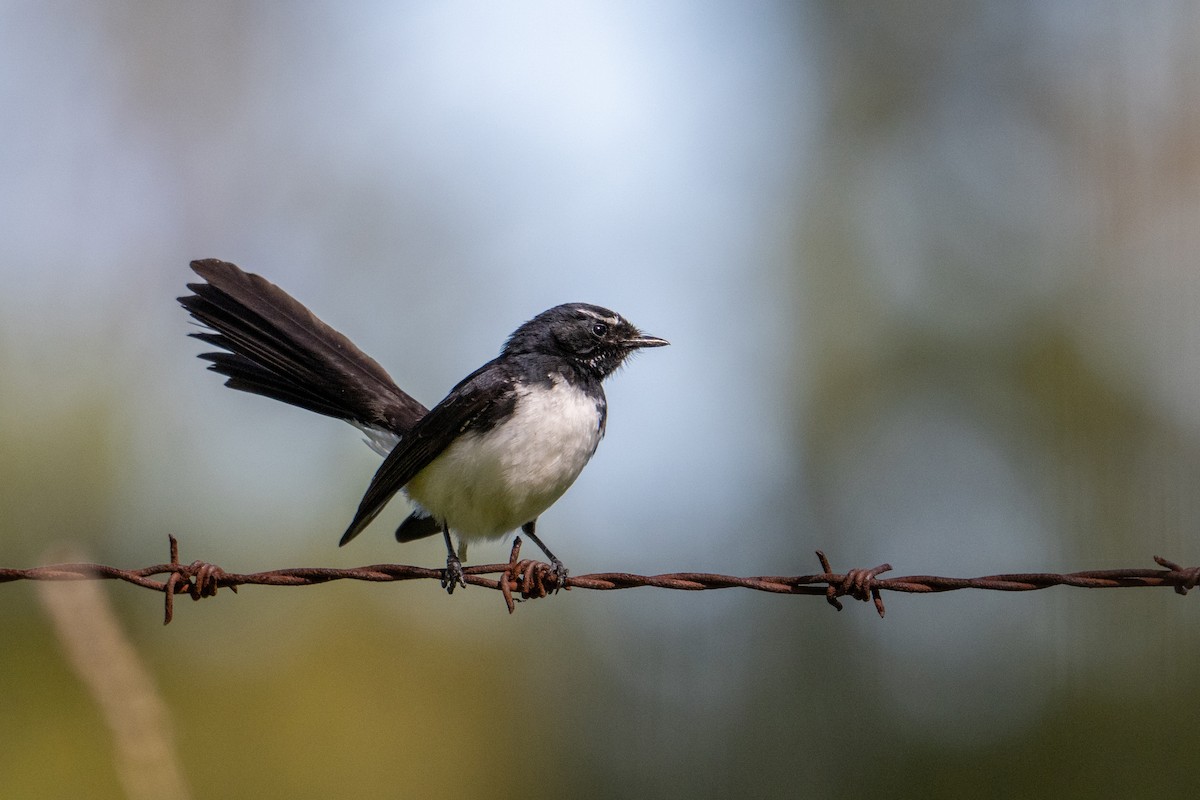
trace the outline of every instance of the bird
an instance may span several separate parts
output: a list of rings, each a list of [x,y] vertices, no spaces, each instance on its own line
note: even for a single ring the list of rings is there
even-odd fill
[[[606,430],[607,404],[603,383],[637,351],[669,345],[667,340],[644,333],[619,314],[600,306],[581,302],[556,305],[522,324],[508,337],[498,356],[466,376],[430,410],[400,388],[379,364],[289,294],[266,279],[219,259],[202,259],[189,264],[203,282],[185,284],[191,293],[176,299],[204,330],[189,335],[219,349],[198,355],[234,389],[264,396],[350,423],[361,431],[367,444],[383,457],[338,545],[345,545],[361,533],[399,492],[414,508],[394,532],[398,541],[407,542],[442,533],[448,554],[441,584],[449,593],[466,584],[462,565],[469,541],[498,539],[518,528],[547,555],[558,588],[565,586],[570,572],[536,535],[536,520],[571,486],[595,452]]]

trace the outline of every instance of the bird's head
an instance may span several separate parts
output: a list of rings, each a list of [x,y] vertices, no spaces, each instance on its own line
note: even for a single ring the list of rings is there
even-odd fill
[[[617,313],[602,307],[584,303],[567,303],[547,310],[520,326],[510,337],[502,351],[506,355],[533,353],[565,357],[602,380],[618,368],[628,356],[638,349],[669,345],[667,340],[644,334]]]

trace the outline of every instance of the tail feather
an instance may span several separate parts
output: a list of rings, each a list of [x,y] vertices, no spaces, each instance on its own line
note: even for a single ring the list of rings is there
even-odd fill
[[[201,359],[211,362],[210,369],[228,377],[224,385],[234,389],[272,398],[321,414],[341,419],[347,417],[348,412],[344,403],[333,404],[323,395],[283,378],[245,357],[232,353],[214,353],[200,354]]]
[[[427,412],[421,404],[400,389],[381,366],[283,290],[259,276],[245,272],[231,263],[209,259],[191,262],[192,269],[207,282],[187,284],[193,294],[178,298],[182,306],[208,330],[190,335],[226,352],[203,353],[200,357],[210,362],[210,369],[227,377],[227,387],[266,396],[315,412],[403,435]]]
[[[418,512],[414,512],[402,522],[395,532],[395,537],[398,542],[406,543],[437,534],[442,530],[441,524],[432,517]]]

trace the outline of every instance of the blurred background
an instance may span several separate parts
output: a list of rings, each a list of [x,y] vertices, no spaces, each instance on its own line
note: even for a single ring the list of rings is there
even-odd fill
[[[17,2],[0,8],[0,566],[33,566],[75,555],[131,568],[167,561],[167,533],[180,537],[182,561],[203,558],[233,571],[393,562],[441,565],[441,542],[395,545],[401,502],[347,549],[335,545],[378,461],[349,426],[220,386],[177,303],[194,258],[226,258],[281,285],[382,363],[405,389],[428,405],[497,350],[513,327],[549,305],[576,299],[610,306],[674,346],[646,353],[610,382],[608,437],[575,487],[540,520],[539,532],[575,572],[700,570],[749,575],[817,573],[817,547],[840,569],[890,562],[899,576],[1150,567],[1153,553],[1195,565],[1200,504],[1200,6],[1186,2],[635,3]],[[1187,714],[1200,700],[1196,601],[1165,590],[889,596],[886,621],[858,603],[837,614],[821,600],[740,593],[570,592],[505,613],[499,595],[475,588],[448,596],[430,583],[243,590],[195,605],[181,598],[173,625],[161,627],[161,596],[121,584],[100,587],[113,603],[112,633],[142,670],[163,733],[151,737],[194,796],[533,796],[602,797],[856,796],[885,787],[891,797],[1154,796],[1192,788],[1200,739]],[[134,797],[138,755],[115,756],[123,731],[70,661],[108,663],[89,601],[65,614],[83,629],[60,637],[32,583],[0,588],[0,797]],[[471,548],[474,562],[503,560],[504,542]]]

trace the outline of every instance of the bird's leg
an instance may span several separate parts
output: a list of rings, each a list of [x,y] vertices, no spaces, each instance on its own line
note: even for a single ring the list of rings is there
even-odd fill
[[[455,551],[447,524],[443,522],[442,528],[447,551],[447,558],[444,576],[441,581],[441,585],[451,595],[457,585],[466,586],[461,560]]]
[[[570,572],[564,565],[545,545],[535,534],[536,518],[524,524],[521,529],[545,554],[553,567],[556,583],[556,589],[564,588]]]

